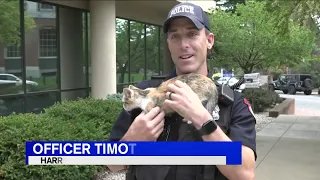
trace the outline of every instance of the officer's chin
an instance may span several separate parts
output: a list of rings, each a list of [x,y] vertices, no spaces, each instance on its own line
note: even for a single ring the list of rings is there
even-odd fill
[[[197,68],[195,64],[193,63],[189,64],[187,64],[183,65],[183,64],[178,67],[180,72],[183,74],[187,74],[192,73],[197,71]]]

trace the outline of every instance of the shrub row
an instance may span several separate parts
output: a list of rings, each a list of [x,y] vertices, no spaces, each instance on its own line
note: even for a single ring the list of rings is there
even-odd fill
[[[99,172],[104,168],[101,166],[29,166],[25,165],[25,142],[32,140],[72,141],[80,140],[85,141],[102,141],[107,139],[111,128],[121,108],[121,102],[116,100],[99,100],[88,98],[75,101],[66,101],[55,105],[45,110],[45,113],[39,115],[33,114],[18,114],[0,118],[0,179],[12,180],[21,179],[43,179],[50,180],[75,179],[84,180],[93,179],[97,172]]]
[[[271,108],[275,106],[278,103],[282,102],[282,98],[277,93],[273,91],[269,91],[268,89],[259,88],[253,89],[245,89],[243,92],[244,97],[249,101],[252,107],[254,112],[262,112],[269,108]]]

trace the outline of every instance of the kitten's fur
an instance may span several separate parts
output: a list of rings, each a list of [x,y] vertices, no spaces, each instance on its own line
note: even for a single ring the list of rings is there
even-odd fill
[[[213,112],[217,104],[218,98],[218,92],[215,84],[212,80],[207,77],[200,74],[192,73],[189,74],[181,75],[170,79],[166,81],[162,82],[158,88],[152,88],[140,89],[130,84],[129,87],[123,89],[123,97],[122,99],[123,103],[123,107],[126,111],[130,111],[134,109],[139,108],[147,113],[154,107],[158,106],[165,111],[166,115],[173,113],[173,112],[168,110],[163,107],[163,103],[166,98],[167,86],[170,83],[174,83],[174,81],[179,80],[189,85],[192,90],[196,93],[210,114]]]

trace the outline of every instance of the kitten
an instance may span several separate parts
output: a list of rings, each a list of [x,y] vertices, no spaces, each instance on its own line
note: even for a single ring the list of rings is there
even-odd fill
[[[190,73],[191,74],[180,75],[176,77],[170,79],[163,82],[156,88],[152,88],[140,89],[130,84],[128,88],[123,88],[123,96],[122,100],[123,104],[123,108],[128,112],[134,109],[139,108],[146,112],[146,113],[150,111],[154,107],[158,106],[165,111],[166,115],[169,115],[175,112],[163,106],[163,103],[166,98],[167,86],[170,83],[174,83],[174,81],[179,80],[187,84],[198,96],[204,106],[205,106],[209,113],[213,113],[217,105],[218,99],[218,91],[216,86],[214,82],[209,78],[200,74]]]

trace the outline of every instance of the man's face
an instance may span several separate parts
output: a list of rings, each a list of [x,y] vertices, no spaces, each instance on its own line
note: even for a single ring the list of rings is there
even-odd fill
[[[207,35],[204,27],[200,30],[194,25],[190,19],[186,18],[177,18],[172,21],[169,28],[167,40],[169,50],[173,61],[176,66],[178,74],[183,74],[192,72],[196,72],[201,73],[207,70],[207,66],[206,62],[207,56],[207,50],[212,48],[214,39],[211,33]]]

